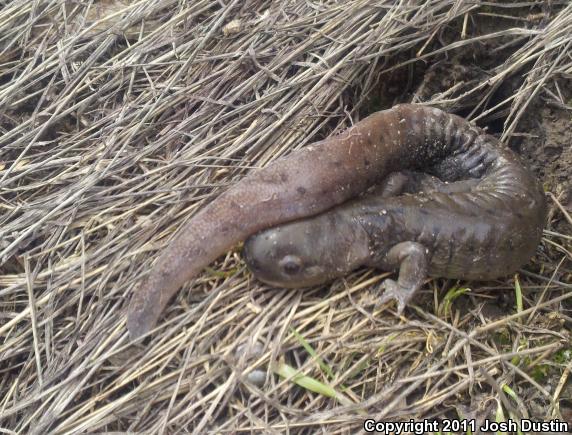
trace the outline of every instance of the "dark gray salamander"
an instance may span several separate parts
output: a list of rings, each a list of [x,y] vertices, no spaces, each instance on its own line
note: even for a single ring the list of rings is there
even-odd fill
[[[249,174],[199,211],[186,223],[159,256],[148,275],[135,291],[129,307],[127,324],[131,338],[137,338],[151,330],[169,301],[179,288],[234,245],[259,231],[299,219],[317,215],[356,197],[392,173],[407,169],[429,171],[443,180],[452,182],[473,177],[479,184],[466,193],[434,193],[421,196],[388,198],[379,203],[373,201],[363,203],[361,212],[350,219],[350,210],[332,215],[342,223],[331,222],[341,240],[329,239],[323,241],[300,260],[325,261],[327,249],[348,249],[347,261],[336,262],[332,271],[325,265],[324,276],[338,275],[360,263],[390,268],[400,263],[403,277],[398,283],[411,291],[424,273],[423,261],[429,264],[430,272],[458,275],[466,278],[492,276],[484,264],[494,262],[490,256],[498,255],[499,263],[492,266],[495,274],[507,273],[528,260],[539,240],[545,212],[543,195],[532,175],[524,169],[516,155],[500,146],[494,138],[485,135],[461,118],[430,107],[405,104],[370,115],[342,133],[310,145]],[[307,285],[299,276],[283,276],[276,253],[267,257],[252,249],[250,258],[257,260],[258,276],[281,285]],[[304,230],[320,231],[309,223]],[[300,249],[308,242],[297,240]],[[255,238],[264,246],[264,236]]]
[[[494,137],[487,135],[465,123],[456,125],[457,131],[445,131],[448,115],[436,112],[436,121],[429,126],[424,119],[410,125],[417,137],[425,137],[423,145],[452,148],[449,156],[426,169],[437,178],[407,171],[392,173],[376,192],[336,207],[320,215],[271,228],[254,235],[246,241],[243,252],[247,264],[257,278],[274,286],[303,287],[325,283],[364,265],[387,271],[399,269],[398,281],[387,279],[381,284],[385,289],[381,302],[396,299],[400,313],[422,284],[427,275],[474,280],[486,280],[510,274],[526,263],[533,254],[540,240],[546,212],[544,195],[531,173],[527,171],[513,152],[501,146]]]

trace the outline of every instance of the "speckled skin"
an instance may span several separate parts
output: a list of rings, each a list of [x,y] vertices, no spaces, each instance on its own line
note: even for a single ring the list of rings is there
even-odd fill
[[[243,252],[248,265],[258,279],[276,286],[287,287],[302,287],[320,284],[341,276],[362,265],[372,266],[387,271],[399,269],[398,281],[384,280],[382,302],[396,298],[400,313],[422,284],[427,275],[476,280],[486,280],[510,274],[528,261],[540,241],[546,213],[545,199],[538,183],[513,152],[501,146],[494,137],[484,134],[459,118],[426,108],[407,118],[406,123],[412,134],[410,138],[426,148],[448,149],[448,156],[438,161],[429,161],[426,170],[440,179],[413,173],[393,173],[379,191],[334,208],[315,217],[303,219],[263,231],[247,239]]]
[[[521,265],[530,256],[539,239],[544,213],[544,197],[533,177],[525,170],[512,152],[499,148],[494,138],[484,135],[461,118],[432,108],[415,105],[399,105],[391,109],[373,114],[341,134],[311,145],[250,174],[196,214],[179,232],[157,260],[148,277],[135,292],[129,309],[127,325],[132,338],[137,338],[152,329],[169,300],[184,282],[195,276],[206,266],[238,242],[262,230],[297,219],[316,215],[357,196],[392,172],[404,169],[425,169],[448,182],[471,177],[480,178],[478,190],[457,196],[451,194],[433,195],[427,198],[407,197],[383,198],[397,202],[387,203],[388,230],[398,224],[406,228],[398,231],[408,240],[421,233],[426,212],[430,213],[435,224],[437,216],[446,216],[452,213],[462,218],[460,231],[470,232],[472,224],[489,226],[497,216],[499,223],[495,228],[501,228],[500,220],[507,218],[502,231],[527,231],[513,246],[526,246],[526,253],[517,253]],[[378,229],[367,234],[369,249],[388,244]],[[372,202],[370,213],[364,213],[364,229],[368,224],[367,215],[372,228],[380,228],[380,221],[372,215],[382,211]],[[476,236],[477,249],[489,244]],[[471,241],[469,237],[456,234],[456,240]],[[458,267],[460,272],[469,265],[461,260]],[[514,260],[505,259],[506,271]],[[347,228],[350,232],[355,227],[353,220]],[[435,261],[435,270],[439,270],[439,261]],[[462,276],[473,277],[470,271]],[[496,248],[499,242],[489,242]],[[448,254],[439,253],[438,259]]]

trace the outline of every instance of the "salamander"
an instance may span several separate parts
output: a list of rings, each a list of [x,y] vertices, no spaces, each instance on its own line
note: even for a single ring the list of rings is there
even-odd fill
[[[395,298],[399,315],[421,286],[427,276],[477,280],[486,280],[508,275],[527,262],[534,252],[540,240],[544,218],[544,207],[541,194],[536,196],[540,204],[535,204],[531,214],[518,210],[523,204],[518,201],[506,201],[495,192],[491,195],[485,192],[481,178],[442,184],[432,179],[427,183],[416,173],[414,182],[409,178],[412,174],[394,173],[389,178],[398,186],[336,207],[315,217],[307,218],[265,230],[247,239],[243,251],[246,264],[258,279],[274,286],[292,288],[319,285],[345,275],[363,265],[386,271],[399,270],[398,280],[385,279],[380,286],[384,290],[380,304]]]
[[[338,277],[361,265],[370,265],[388,270],[400,268],[398,281],[385,280],[383,301],[395,298],[401,311],[428,274],[473,279],[486,279],[510,273],[529,260],[539,242],[546,214],[544,194],[537,181],[512,151],[501,146],[498,140],[458,116],[422,105],[402,104],[370,115],[342,133],[305,147],[249,174],[197,213],[177,234],[159,256],[148,277],[134,293],[129,309],[127,326],[133,339],[151,330],[169,300],[181,286],[236,243],[254,235],[245,244],[245,259],[257,278],[275,285],[297,287],[318,284]],[[402,194],[413,182],[387,183],[383,193],[359,196],[394,173],[392,180],[399,179],[402,170],[422,171],[442,181],[440,188],[417,188],[418,192]]]

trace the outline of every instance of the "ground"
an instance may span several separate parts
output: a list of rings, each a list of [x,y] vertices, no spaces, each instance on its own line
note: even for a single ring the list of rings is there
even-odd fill
[[[366,417],[392,421],[452,418],[566,420],[572,425],[572,347],[570,343],[572,284],[572,145],[572,6],[568,2],[382,1],[174,1],[96,0],[92,2],[5,1],[0,12],[0,431],[11,433],[184,432],[351,433],[360,430]],[[406,101],[430,104],[467,117],[519,153],[543,183],[550,209],[543,240],[532,260],[515,275],[484,283],[429,279],[416,301],[399,317],[392,306],[379,306],[379,282],[388,275],[365,268],[320,288],[284,291],[256,282],[243,263],[238,245],[181,289],[162,315],[158,329],[144,340],[131,344],[125,328],[125,314],[132,294],[176,231],[198,211],[251,170],[345,128],[370,113]]]

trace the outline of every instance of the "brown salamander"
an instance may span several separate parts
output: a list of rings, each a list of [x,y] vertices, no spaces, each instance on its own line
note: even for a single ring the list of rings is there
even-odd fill
[[[398,282],[385,280],[385,299],[398,298],[400,310],[427,274],[475,279],[491,278],[509,273],[528,261],[539,241],[545,217],[544,195],[532,174],[525,169],[517,155],[460,117],[426,106],[404,104],[370,115],[341,134],[308,146],[250,174],[200,211],[186,224],[158,258],[145,282],[133,295],[128,315],[128,329],[133,339],[151,330],[169,300],[182,285],[236,243],[262,230],[270,229],[248,240],[245,249],[247,262],[261,280],[284,286],[307,286],[340,276],[364,263],[387,269],[400,268]],[[454,186],[451,192],[443,188],[420,188],[420,193],[396,196],[411,182],[389,183],[384,193],[365,197],[316,217],[269,229],[273,226],[319,214],[359,195],[392,173],[403,169],[422,170]]]
[[[413,173],[393,173],[389,178],[392,182],[391,187],[336,207],[315,217],[307,218],[265,230],[247,239],[243,251],[246,263],[259,280],[279,287],[304,287],[321,284],[345,275],[360,266],[370,266],[386,271],[399,270],[398,280],[386,279],[381,286],[385,291],[381,298],[381,303],[396,298],[400,314],[428,276],[484,280],[508,275],[527,262],[534,252],[540,240],[545,216],[543,195],[529,175],[523,180],[521,170],[506,169],[505,180],[530,182],[531,192],[526,193],[515,190],[491,190],[490,172],[484,178],[445,183]],[[511,192],[516,196],[509,200],[503,193]]]

